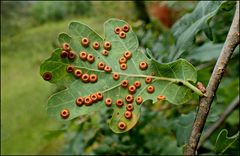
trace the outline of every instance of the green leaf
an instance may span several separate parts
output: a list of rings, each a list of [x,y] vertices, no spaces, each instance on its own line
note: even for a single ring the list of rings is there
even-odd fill
[[[190,60],[194,60],[202,62],[210,61],[218,58],[219,55],[223,46],[223,44],[213,44],[212,42],[208,42],[199,47],[198,48],[194,48],[191,52],[187,57],[186,59]]]
[[[174,52],[171,56],[171,60],[175,60],[180,57],[183,52],[193,45],[195,36],[200,30],[204,30],[207,34],[209,37],[211,32],[209,29],[209,25],[208,25],[213,16],[215,16],[220,8],[224,7],[229,3],[225,1],[224,2],[220,1],[200,1],[197,6],[192,13],[187,14],[182,17],[179,21],[175,23],[172,29],[173,34],[176,40],[176,48]]]
[[[238,147],[234,147],[234,144],[237,143],[237,142],[239,138],[239,131],[234,135],[232,137],[228,137],[228,131],[225,129],[223,129],[218,135],[217,140],[216,138],[215,150],[217,154],[221,155],[225,153],[225,151],[226,151],[231,148],[238,148],[238,154],[239,152],[239,144]]]
[[[178,120],[177,118],[176,127],[176,134],[177,142],[177,146],[181,146],[187,143],[188,140],[191,132],[193,123],[195,118],[195,113],[193,112],[191,113],[190,113],[186,115],[181,115],[181,116]]]
[[[60,57],[61,48],[56,49],[50,58],[43,62],[40,68],[40,74],[43,76],[45,72],[50,72],[52,76],[49,82],[64,86],[67,88],[51,96],[48,102],[48,111],[50,115],[60,120],[69,120],[77,117],[81,115],[93,113],[101,109],[107,109],[110,107],[106,107],[104,102],[106,98],[111,98],[113,102],[111,108],[113,111],[112,117],[108,123],[110,127],[114,132],[119,133],[126,132],[135,126],[140,116],[141,103],[139,106],[134,100],[133,104],[134,108],[132,112],[132,119],[126,119],[124,115],[126,111],[126,103],[125,98],[129,93],[128,89],[121,86],[121,82],[124,80],[128,80],[130,86],[137,80],[141,82],[141,87],[136,89],[136,93],[131,93],[134,97],[141,96],[143,99],[143,103],[150,100],[154,103],[157,102],[157,96],[161,95],[165,96],[166,100],[174,104],[182,104],[191,99],[193,91],[202,96],[202,93],[189,82],[195,83],[197,79],[197,73],[194,67],[188,62],[182,59],[170,63],[162,64],[153,59],[149,59],[145,54],[138,50],[138,41],[136,36],[129,25],[129,30],[126,34],[126,38],[122,39],[114,32],[115,27],[121,27],[126,24],[128,25],[125,21],[114,19],[110,19],[104,23],[105,38],[103,39],[94,31],[86,25],[81,23],[75,22],[70,23],[69,28],[69,35],[66,33],[61,33],[58,37],[60,44],[68,43],[77,56],[74,61]],[[73,65],[75,69],[81,69],[83,73],[96,74],[98,78],[96,83],[83,83],[80,78],[76,78],[73,73],[67,73],[66,68],[69,64]],[[77,106],[75,102],[79,96],[85,97],[94,93],[101,92],[104,98],[100,101],[89,106]],[[127,70],[121,70],[118,61],[125,51],[130,51],[133,55],[127,62]],[[85,51],[95,56],[95,60],[92,64],[79,58],[79,51]],[[100,61],[105,63],[112,68],[112,72],[110,73],[99,70],[97,66]],[[109,41],[112,46],[108,56],[102,55],[104,41]],[[71,115],[66,119],[61,118],[60,113],[61,109],[68,109]],[[90,46],[86,48],[82,46],[80,42],[83,37],[88,37],[90,41]],[[142,70],[138,67],[141,61],[145,61],[148,65],[147,70]],[[100,42],[100,49],[98,50],[93,49],[91,45],[95,41]],[[118,128],[119,122],[126,122],[126,127],[123,131]],[[124,101],[125,105],[121,107],[116,106],[117,99],[121,99]],[[147,88],[149,85],[154,86],[155,89],[153,93],[148,93]],[[112,79],[112,73],[118,73],[121,77],[117,80]],[[145,78],[151,76],[152,80],[151,84],[145,84]]]

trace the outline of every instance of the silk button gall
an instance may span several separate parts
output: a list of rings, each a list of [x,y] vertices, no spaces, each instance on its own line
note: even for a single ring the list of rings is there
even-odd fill
[[[118,107],[122,107],[124,104],[123,100],[121,99],[117,99],[116,104]]]
[[[148,76],[148,78],[147,76],[145,80],[146,84],[150,84],[152,81],[152,77]]]
[[[147,89],[148,94],[149,93],[153,93],[155,89],[154,90],[154,86],[148,86]]]
[[[109,52],[110,51],[104,50],[102,51],[102,55],[107,56],[108,56]]]
[[[132,118],[132,112],[130,111],[126,111],[124,114],[125,118],[130,119]]]
[[[138,98],[137,96],[135,100],[138,105],[140,105],[143,101],[142,97],[140,96],[138,96]]]
[[[68,73],[72,73],[74,71],[74,67],[72,65],[68,65],[66,69],[66,70]]]
[[[67,43],[63,43],[62,48],[62,49],[66,51],[70,51],[71,49],[69,44]]]
[[[117,73],[113,73],[112,76],[114,80],[118,80],[120,77],[121,76]]]
[[[133,111],[134,107],[133,104],[127,104],[126,109],[129,111]]]
[[[140,81],[136,81],[135,80],[134,85],[136,88],[140,88],[141,86],[141,82]]]
[[[95,50],[97,50],[101,47],[100,46],[99,42],[94,42],[93,45],[92,45]]]
[[[103,94],[101,92],[97,92],[96,94],[99,102],[101,100],[103,99]]]
[[[112,105],[112,99],[110,98],[106,98],[105,101],[105,105],[109,107]]]
[[[111,72],[112,70],[112,68],[108,66],[105,66],[104,69],[105,72]]]
[[[87,106],[91,105],[93,101],[92,100],[90,96],[88,96],[84,98],[84,104]]]
[[[82,72],[80,69],[76,69],[74,72],[75,77],[80,78],[81,78]]]
[[[120,122],[118,123],[118,127],[121,131],[122,130],[126,129],[126,124],[124,122]]]
[[[89,63],[93,63],[95,61],[95,57],[91,54],[88,54],[87,59],[87,60]]]
[[[122,63],[121,65],[120,63],[120,69],[122,70],[126,70],[127,68],[127,64],[126,63]]]
[[[127,59],[124,57],[120,57],[119,60],[119,64],[122,64],[127,62]]]
[[[90,42],[88,38],[84,37],[86,38],[82,38],[81,42],[82,46],[87,47],[88,47]]]
[[[63,58],[67,58],[68,56],[68,52],[64,50],[63,50],[60,55],[62,59]]]
[[[124,53],[124,57],[128,60],[132,57],[132,53],[129,51],[125,51]]]
[[[89,83],[89,75],[85,73],[86,74],[83,74],[81,78],[83,82],[87,83],[88,81]]]
[[[130,94],[134,94],[136,91],[136,87],[133,85],[132,85],[128,87],[128,90]]]
[[[88,56],[87,52],[83,51],[81,51],[79,55],[80,59],[85,61],[86,59],[87,61],[87,56]]]
[[[89,79],[91,83],[93,83],[97,82],[98,78],[96,74],[90,74],[89,78],[90,77]]]
[[[51,80],[52,76],[52,73],[50,72],[45,72],[42,77],[43,77],[43,79],[47,81]]]
[[[142,61],[141,63],[140,61],[139,68],[142,70],[146,70],[148,68],[148,64],[146,62]]]
[[[105,41],[104,44],[104,49],[109,50],[111,49],[111,43],[109,41]]]
[[[126,96],[125,99],[127,102],[128,103],[132,103],[134,99],[133,95],[130,94]]]
[[[129,27],[126,23],[122,28],[122,29],[124,32],[128,32],[129,31]]]
[[[157,100],[165,100],[167,98],[165,96],[161,95],[160,94],[157,98]]]
[[[79,97],[76,99],[76,103],[78,106],[82,106],[84,103],[84,98],[83,97]]]
[[[124,31],[122,31],[119,33],[119,37],[122,39],[126,38],[126,35]]]
[[[60,111],[60,115],[63,119],[67,119],[70,115],[70,113],[68,109],[63,109]]]
[[[126,88],[128,85],[128,80],[124,80],[121,82],[121,86],[124,88]]]
[[[68,55],[68,57],[70,60],[74,60],[76,57],[76,53],[72,51],[70,51]]]
[[[91,94],[90,97],[93,103],[96,102],[97,102],[98,98],[96,94]]]
[[[99,62],[98,65],[98,69],[100,70],[104,70],[105,65],[106,66],[104,62]]]
[[[117,34],[119,34],[121,30],[121,28],[119,27],[115,27],[114,32]]]

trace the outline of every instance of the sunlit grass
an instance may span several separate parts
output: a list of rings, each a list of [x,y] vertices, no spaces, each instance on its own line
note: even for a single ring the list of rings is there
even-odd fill
[[[46,154],[50,154],[48,153],[57,154],[61,149],[61,145],[63,145],[64,141],[57,142],[56,139],[62,138],[61,136],[52,140],[48,140],[44,138],[44,134],[50,129],[56,124],[57,124],[55,120],[51,119],[47,116],[46,109],[47,100],[50,94],[54,91],[55,87],[49,83],[43,81],[39,73],[39,66],[43,60],[50,56],[55,47],[58,46],[57,37],[60,32],[67,31],[69,21],[80,21],[90,25],[98,31],[101,35],[103,31],[103,22],[99,23],[92,18],[77,18],[75,19],[69,19],[61,22],[45,24],[45,25],[21,32],[12,38],[4,38],[2,42],[1,51],[1,108],[2,113],[1,117],[2,123],[1,127],[2,131],[1,138],[1,150],[2,154],[39,154],[37,153]],[[55,147],[57,144],[58,148]],[[53,147],[48,147],[50,145]]]
[[[1,154],[57,154],[61,152],[64,144],[65,144],[63,135],[49,138],[44,137],[46,133],[50,130],[58,128],[59,123],[55,120],[49,118],[46,111],[47,99],[55,90],[55,86],[47,82],[43,81],[39,73],[39,68],[42,61],[49,57],[55,48],[59,46],[57,39],[59,32],[68,32],[68,26],[71,21],[80,21],[90,26],[104,38],[103,23],[110,18],[133,19],[133,9],[126,9],[126,5],[132,8],[134,7],[132,2],[119,2],[120,5],[111,2],[94,2],[93,4],[94,16],[88,16],[70,17],[62,21],[56,22],[49,22],[45,24],[28,29],[21,29],[22,31],[13,36],[4,36],[1,40]],[[104,7],[100,4],[104,3]]]

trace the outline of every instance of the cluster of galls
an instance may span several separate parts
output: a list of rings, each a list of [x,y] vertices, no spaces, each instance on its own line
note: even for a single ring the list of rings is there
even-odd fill
[[[125,51],[123,56],[119,58],[119,63],[121,71],[122,70],[126,70],[127,68],[127,60],[128,60],[132,57],[132,53],[129,51]],[[126,24],[121,27],[115,27],[114,32],[118,35],[119,35],[120,38],[124,39],[126,37],[126,33],[129,32],[130,29],[128,25]],[[142,61],[141,63],[140,61],[139,68],[142,70],[146,70],[148,68],[148,64],[146,62]]]
[[[119,63],[121,71],[122,70],[126,70],[127,68],[127,61],[132,57],[132,53],[129,51],[125,51],[123,56],[119,58]]]
[[[89,95],[85,97],[83,97],[79,96],[76,100],[75,102],[77,106],[81,106],[85,105],[88,106],[98,102],[99,100],[100,102],[103,98],[103,94],[100,92],[96,92],[96,93]],[[68,109],[63,109],[60,111],[60,115],[63,119],[67,119],[70,115],[70,113]]]
[[[111,43],[107,41],[104,41],[103,45],[104,49],[102,52],[102,55],[107,56],[108,56],[109,52],[109,51],[111,48]],[[82,37],[81,44],[82,46],[86,48],[89,46],[90,42],[90,40],[88,38],[84,37],[83,39]],[[98,50],[100,49],[100,43],[96,41],[94,43],[93,41],[92,47],[93,49]],[[86,52],[81,54],[80,52],[80,58],[83,60],[87,60],[89,61],[87,57],[88,57],[87,53]],[[91,56],[95,57],[91,54],[90,53],[90,58]],[[91,62],[89,63],[92,63],[94,62],[94,60]]]
[[[124,114],[124,115],[126,119],[131,119],[132,117],[132,112],[134,109],[134,104],[133,106],[134,98],[133,94],[135,94],[137,89],[139,89],[141,86],[141,82],[139,81],[135,81],[133,85],[129,85],[129,84],[128,80],[123,80],[121,83],[121,87],[126,88],[127,88],[129,93],[125,98],[126,103],[127,101],[126,110]],[[118,123],[118,127],[121,131],[122,130],[126,129],[127,126],[125,122],[121,121]],[[137,96],[135,99],[136,104],[140,105],[143,101],[143,98],[141,96]],[[118,107],[122,107],[124,105],[124,101],[122,99],[118,99],[116,102],[116,104]],[[148,94],[149,93],[153,93],[154,91],[154,86],[149,85],[147,89]],[[147,84],[150,84],[152,81],[152,77],[148,77],[145,79],[145,83]],[[108,107],[110,105],[109,103],[113,101],[110,99],[106,99],[105,103]]]
[[[95,57],[91,54],[86,53],[88,52],[82,51],[81,51],[79,55],[80,59],[84,61],[88,61],[89,63],[93,63],[95,61]]]
[[[82,70],[78,69],[75,69],[72,65],[68,65],[66,69],[67,72],[70,73],[74,73],[75,77],[81,79],[82,81],[82,82],[86,83],[90,82],[93,83],[97,82],[98,78],[96,74],[90,74],[90,75],[86,73],[83,73]]]
[[[78,78],[82,79],[83,82],[96,82],[98,78],[96,74],[83,74],[81,70],[79,69],[73,69],[75,68],[71,65],[68,65],[66,70],[67,70],[68,73],[74,73],[75,77]],[[63,50],[60,55],[62,58],[71,57],[71,60],[74,60],[76,55],[75,53],[70,51],[71,49],[68,43],[63,43]],[[89,63],[93,63],[95,60],[95,56],[86,52],[87,51],[80,51],[79,56],[79,58],[83,61],[88,61]],[[112,70],[112,68],[108,66],[106,66],[104,62],[100,62],[99,64],[98,62],[98,69],[103,70],[106,72],[111,72]],[[111,48],[111,43],[107,41],[105,41],[104,44],[104,49],[102,53],[106,57],[109,53],[108,49],[109,51]],[[90,42],[88,38],[84,37],[81,41],[81,45],[86,48],[89,46]],[[93,42],[92,47],[96,50],[97,50],[101,47],[100,46],[99,42],[95,42],[97,41]],[[49,74],[46,76],[44,77],[49,77]],[[69,51],[69,53],[66,53],[66,51]],[[74,56],[74,57],[72,56],[73,54]]]
[[[116,26],[118,27],[115,27],[114,31],[118,36],[119,34],[119,37],[123,39],[126,38],[126,34],[129,30],[130,29],[128,25],[126,23],[124,26],[120,27]]]
[[[73,60],[76,58],[76,54],[73,50],[72,52],[70,45],[68,43],[64,43],[62,46],[62,51],[60,55],[62,58],[67,58],[72,61]]]
[[[61,58],[67,58],[71,61],[72,61],[76,58],[76,54],[73,50],[72,52],[70,45],[67,43],[63,43],[62,48],[62,50],[60,54]],[[42,77],[43,77],[44,80],[49,81],[50,81],[52,77],[52,73],[50,72],[45,72]]]
[[[89,82],[93,83],[97,82],[98,78],[96,74],[91,74],[83,73],[81,69],[76,69],[70,64],[65,68],[68,73],[72,73],[76,76],[74,77],[81,79],[84,83],[88,83]],[[86,105],[84,106],[89,106],[102,100],[103,99],[103,95],[101,92],[97,92],[97,93],[89,95],[85,97],[81,97],[81,96],[76,99],[76,105],[79,106]],[[75,53],[71,51],[70,45],[67,43],[63,43],[62,47],[63,51],[60,53],[61,58],[70,58],[68,59],[73,60],[77,57]],[[95,56],[84,51],[79,52],[79,58],[83,61],[87,61],[92,64],[95,60]],[[104,45],[104,50],[102,51],[102,55],[107,56],[109,53],[108,49],[109,51],[111,48],[111,43],[105,40]],[[112,68],[108,66],[105,65],[105,63],[101,62],[99,63],[98,64],[98,69],[103,70],[106,72],[111,72]],[[64,119],[68,118],[70,114],[69,110],[67,109],[62,109],[60,112],[60,116]],[[85,37],[80,41],[82,46],[86,48],[88,47],[90,43],[89,39]],[[92,47],[92,48],[96,50],[100,49],[100,45],[99,42],[93,42]],[[47,80],[51,79],[51,75],[52,76],[50,72],[46,72],[43,76],[45,80]]]
[[[135,81],[133,85],[129,85],[129,84],[128,80],[124,80],[121,82],[121,86],[124,88],[128,88],[128,92],[131,94],[135,94],[136,93],[136,89],[140,88],[141,86],[141,82],[139,81]],[[153,93],[154,91],[154,86],[150,85],[147,87],[147,92],[149,93]],[[152,77],[148,76],[150,77],[146,77],[145,82],[146,84],[150,84],[152,81]]]
[[[120,107],[126,106],[126,110],[124,114],[124,117],[127,119],[131,119],[133,116],[132,111],[134,110],[134,106],[133,104],[134,100],[134,96],[131,94],[129,94],[125,97],[126,105],[124,103],[124,100],[122,99],[117,99],[115,103],[117,107],[122,108]],[[121,131],[122,130],[126,129],[127,126],[126,123],[121,121],[121,122],[118,123],[118,127]],[[105,105],[109,107],[111,106],[113,102],[111,98],[106,98],[105,101]],[[138,105],[140,105],[143,101],[142,97],[141,96],[137,96],[135,100]]]
[[[76,53],[72,51],[71,50],[70,45],[67,43],[63,43],[62,49],[63,49],[60,55],[62,59],[63,58],[69,58],[70,60],[74,60],[76,57]],[[89,63],[93,63],[95,60],[95,56],[84,51],[81,51],[79,54],[80,59],[84,61],[88,61]],[[104,50],[102,51],[102,55],[107,56],[109,53],[108,49],[109,51],[111,48],[111,43],[107,41],[105,41],[104,44]],[[81,45],[86,48],[89,46],[90,42],[88,38],[84,37],[81,41]],[[99,42],[95,41],[94,43],[93,41],[92,48],[96,50],[100,49],[100,45]]]
[[[108,73],[112,71],[112,69],[109,65],[108,67],[104,62],[99,62],[97,67],[98,67],[99,70],[103,70]]]
[[[84,105],[88,106],[94,104],[92,103],[97,103],[97,102],[102,100],[103,98],[103,94],[101,92],[97,92],[97,93],[92,94],[85,97],[83,97],[79,96],[76,100],[76,105],[80,106]]]

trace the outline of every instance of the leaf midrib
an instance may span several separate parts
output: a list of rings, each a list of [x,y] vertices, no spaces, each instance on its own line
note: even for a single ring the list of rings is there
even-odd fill
[[[158,80],[164,80],[174,82],[176,83],[181,82],[189,82],[187,81],[182,79],[172,78],[165,77],[161,77],[149,75],[138,74],[140,75],[134,74],[129,74],[117,72],[111,72],[114,73],[118,73],[120,75],[131,77],[137,77],[142,78],[151,77]],[[92,68],[81,67],[74,65],[76,67],[80,69],[84,69],[89,71],[100,72],[98,73],[103,73],[106,71],[92,69]],[[68,65],[68,64],[56,61],[47,61],[50,62],[57,63],[59,64]]]

